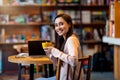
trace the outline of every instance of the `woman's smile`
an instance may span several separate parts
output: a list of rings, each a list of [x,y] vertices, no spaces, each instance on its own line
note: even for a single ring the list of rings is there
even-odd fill
[[[55,31],[60,35],[62,35],[64,31],[64,30],[60,28],[57,30]]]

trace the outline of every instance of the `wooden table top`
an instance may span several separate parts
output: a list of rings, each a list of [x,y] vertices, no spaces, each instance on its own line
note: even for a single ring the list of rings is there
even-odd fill
[[[12,55],[14,56],[9,56],[8,59],[9,62],[16,63],[29,64],[52,64],[52,63],[48,57],[42,57],[38,58],[26,57],[16,57],[16,55]]]

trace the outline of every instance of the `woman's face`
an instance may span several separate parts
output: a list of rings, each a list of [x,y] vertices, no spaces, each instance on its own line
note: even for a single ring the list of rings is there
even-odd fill
[[[55,24],[55,30],[59,36],[63,36],[65,39],[66,35],[67,31],[68,32],[70,26],[62,17],[58,17],[57,19],[56,17]]]

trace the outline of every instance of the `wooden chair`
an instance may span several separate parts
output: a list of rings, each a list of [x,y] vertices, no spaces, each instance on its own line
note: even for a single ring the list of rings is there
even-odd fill
[[[79,60],[80,66],[79,66],[79,74],[77,80],[80,80],[80,77],[81,77],[81,72],[83,71],[84,74],[84,79],[83,80],[90,80],[90,74],[91,74],[91,60],[92,60],[92,56],[88,56],[88,57],[82,57],[82,58],[79,58],[78,62]],[[56,80],[60,80],[60,66],[61,66],[61,62],[60,59],[58,59],[57,73],[56,73]],[[74,67],[74,75],[72,76],[73,79],[72,80],[76,80],[74,79],[75,78],[75,70],[76,70],[76,67]],[[67,77],[66,80],[68,80],[69,66],[68,66],[68,70],[67,70]],[[87,68],[85,66],[87,66]],[[69,65],[69,64],[68,65]],[[83,70],[82,70],[83,69]]]

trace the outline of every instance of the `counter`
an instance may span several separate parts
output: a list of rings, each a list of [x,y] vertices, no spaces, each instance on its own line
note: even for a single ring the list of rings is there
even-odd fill
[[[120,38],[115,38],[107,37],[103,37],[103,42],[106,43],[114,45],[114,80],[120,80]]]

